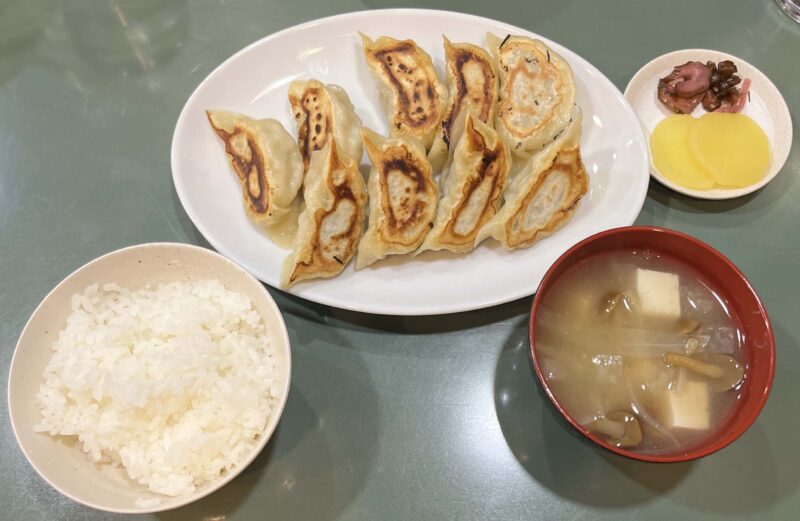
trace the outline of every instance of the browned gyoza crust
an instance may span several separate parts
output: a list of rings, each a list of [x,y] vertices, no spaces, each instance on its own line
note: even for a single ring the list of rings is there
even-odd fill
[[[226,153],[233,169],[242,183],[244,201],[248,214],[253,214],[253,218],[258,221],[258,215],[266,215],[268,207],[268,191],[269,187],[265,170],[266,166],[266,160],[256,143],[256,138],[251,131],[241,126],[236,126],[230,133],[216,126],[211,116],[207,114],[210,123],[215,132],[224,143]]]
[[[359,247],[356,268],[360,268],[391,254],[410,253],[419,246],[432,226],[438,200],[438,187],[423,148],[418,142],[393,138],[387,139],[365,129],[363,133],[363,142],[373,166],[369,177],[370,215],[368,229]]]
[[[395,128],[402,131],[404,126],[407,130],[411,135],[429,132],[437,124],[436,117],[440,103],[437,94],[431,85],[424,68],[405,65],[404,61],[416,62],[420,59],[415,45],[409,42],[399,42],[394,45],[374,53],[373,57],[380,62],[385,78],[391,83],[395,91],[396,107],[392,123]]]
[[[297,144],[304,163],[304,173],[308,171],[312,156],[323,149],[331,139],[337,141],[337,152],[340,157],[347,157],[359,163],[363,152],[360,131],[362,124],[349,97],[343,88],[334,84],[324,84],[314,78],[306,80],[296,80],[289,83],[288,96],[297,127]]]
[[[390,93],[388,101],[389,123],[391,136],[411,137],[419,140],[426,148],[430,147],[434,134],[438,130],[447,100],[447,93],[437,76],[430,57],[411,40],[397,40],[383,35],[375,42],[363,35],[365,57],[373,73]]]
[[[313,181],[306,188],[306,203],[310,205],[301,217],[298,238],[301,242],[295,244],[295,252],[286,261],[282,283],[285,288],[302,280],[313,278],[328,278],[339,274],[354,255],[361,235],[366,214],[366,196],[363,178],[356,163],[340,154],[335,139],[328,142],[329,154],[318,160],[326,162],[317,170],[313,165],[308,175],[324,174],[324,178]],[[328,223],[339,231],[329,235],[324,234],[329,228]],[[320,190],[324,194],[310,194],[308,190]],[[317,206],[318,202],[324,202],[324,206]],[[319,182],[322,186],[313,185]]]
[[[321,150],[327,143],[329,137],[331,124],[330,118],[331,112],[331,102],[323,85],[315,80],[309,80],[299,97],[289,93],[289,100],[292,107],[298,130],[298,144],[304,163],[304,171],[308,170],[311,155],[313,151]]]
[[[450,86],[450,100],[442,124],[445,144],[450,145],[450,135],[452,126],[459,115],[465,103],[469,104],[474,115],[483,122],[489,122],[493,116],[498,97],[498,80],[488,53],[482,49],[473,45],[460,43],[454,44],[445,38],[445,50],[446,62],[454,81]]]
[[[493,129],[469,113],[461,125],[464,130],[456,134],[453,156],[444,174],[443,190],[444,194],[440,202],[433,228],[418,251],[447,249],[451,251],[464,253],[473,249],[478,230],[496,214],[502,202],[502,195],[506,185],[511,161],[510,154],[504,143]]]
[[[495,124],[496,129],[507,143],[515,155],[526,158],[548,144],[568,125],[575,101],[575,85],[571,68],[565,60],[541,41],[522,36],[509,35],[500,43],[495,35],[488,34],[487,39],[498,62],[501,81],[500,98]]]
[[[451,43],[445,36],[444,41],[446,80],[450,97],[442,121],[431,147],[428,157],[435,172],[441,171],[448,159],[450,148],[454,146],[453,139],[454,128],[467,109],[480,121],[493,125],[497,105],[499,101],[499,79],[493,58],[484,49],[468,43]]]
[[[379,182],[382,186],[381,191],[382,199],[381,203],[385,213],[385,224],[378,231],[384,241],[402,245],[410,246],[418,242],[427,231],[429,220],[427,216],[431,201],[419,198],[430,194],[432,190],[430,167],[411,155],[404,146],[395,146],[384,151],[381,164],[377,167],[380,171]],[[395,204],[395,198],[390,192],[388,176],[390,172],[399,173],[411,182],[412,191],[399,197],[399,204]]]
[[[506,235],[508,239],[508,245],[513,248],[529,246],[542,238],[549,236],[566,223],[574,212],[580,199],[586,194],[588,187],[588,179],[580,155],[579,149],[575,148],[560,151],[549,168],[542,172],[531,190],[525,197],[522,203],[506,224]],[[561,176],[567,180],[568,186],[558,204],[558,208],[550,217],[545,225],[528,229],[524,227],[525,216],[528,212],[531,204],[546,186],[552,176]]]
[[[588,192],[588,176],[580,156],[580,145],[582,122],[582,110],[575,108],[569,125],[558,137],[543,149],[532,156],[511,178],[503,195],[504,203],[497,213],[479,232],[476,238],[476,244],[488,237],[496,238],[507,250],[530,246],[540,239],[548,236],[567,222],[574,213],[580,200]]]
[[[465,136],[468,140],[470,150],[477,151],[482,155],[476,167],[475,174],[459,195],[460,202],[456,207],[452,216],[440,239],[444,243],[459,246],[473,243],[478,230],[493,214],[499,205],[509,167],[501,142],[497,142],[493,148],[488,148],[484,137],[476,131],[471,117],[466,123]],[[481,186],[486,184],[490,186],[489,195],[483,202],[480,217],[474,226],[465,233],[460,233],[455,230],[458,221],[476,190]]]
[[[281,231],[275,227],[291,213],[303,179],[302,158],[292,137],[278,121],[269,118],[257,120],[243,114],[222,110],[207,110],[206,114],[212,130],[221,140],[231,167],[241,185],[244,210],[247,216],[275,239]]]

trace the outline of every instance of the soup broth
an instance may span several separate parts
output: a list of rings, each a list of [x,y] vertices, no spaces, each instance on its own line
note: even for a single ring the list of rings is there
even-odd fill
[[[741,391],[744,362],[741,333],[722,300],[690,267],[646,251],[619,251],[577,265],[562,275],[541,302],[535,320],[535,347],[540,368],[551,392],[568,414],[583,426],[612,444],[645,454],[659,454],[691,449],[728,418]]]

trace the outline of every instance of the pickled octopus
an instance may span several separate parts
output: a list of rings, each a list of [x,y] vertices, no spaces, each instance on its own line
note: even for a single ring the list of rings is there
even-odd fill
[[[731,60],[724,60],[717,64],[711,61],[705,64],[695,61],[690,61],[675,67],[669,75],[659,80],[658,95],[659,100],[675,113],[690,114],[701,103],[706,111],[740,112],[744,107],[747,98],[750,82],[749,78],[743,81],[737,74],[737,67]],[[741,89],[737,87],[741,82]]]

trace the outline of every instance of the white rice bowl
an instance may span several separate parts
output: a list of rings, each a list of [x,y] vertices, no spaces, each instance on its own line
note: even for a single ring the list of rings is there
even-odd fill
[[[50,291],[32,313],[18,339],[8,374],[8,411],[12,430],[22,453],[41,478],[64,496],[89,507],[107,512],[139,514],[171,510],[204,498],[229,483],[255,460],[274,435],[288,398],[291,378],[291,351],[288,333],[280,310],[263,284],[237,264],[212,250],[194,245],[177,243],[149,243],[126,247],[100,256],[72,272]],[[161,285],[217,280],[226,288],[248,298],[253,309],[262,320],[267,341],[263,347],[274,366],[271,385],[255,384],[270,389],[266,399],[270,410],[258,409],[267,416],[266,425],[251,443],[252,449],[229,469],[203,484],[192,481],[194,492],[173,496],[156,493],[130,476],[123,464],[114,465],[110,451],[99,450],[105,462],[93,463],[78,435],[51,435],[47,432],[36,432],[36,427],[70,428],[66,422],[43,416],[42,408],[49,397],[38,398],[49,372],[66,383],[65,372],[53,371],[54,348],[62,329],[66,330],[75,294],[84,294],[89,286],[97,285],[97,293],[119,293],[111,283],[136,291],[140,288],[156,289]],[[107,376],[105,384],[91,382],[88,365],[85,374],[73,373],[74,396],[85,394],[87,381],[100,392],[125,397],[124,384]],[[186,450],[201,448],[204,434],[215,432],[221,441],[235,447],[232,432],[246,430],[244,416],[236,413],[234,423],[215,430],[213,422],[194,432],[200,441]],[[129,440],[135,437],[144,424],[128,417],[123,422],[109,413],[103,420],[107,428],[115,423]],[[189,389],[186,377],[199,377],[209,359],[201,357],[190,362],[198,365],[179,380],[178,388]],[[166,466],[180,467],[173,460],[158,462],[149,475],[171,475]],[[98,422],[91,423],[90,443],[98,449],[109,438],[98,438]],[[150,383],[146,400],[158,399],[156,379],[147,373]],[[68,411],[70,397],[54,384],[56,403],[63,396],[63,410]],[[90,419],[102,418],[100,410],[110,404],[109,400],[99,402],[97,410],[89,409]],[[121,364],[98,364],[93,368],[115,374]],[[230,360],[244,359],[244,350],[230,351]],[[193,413],[196,418],[214,408],[209,404]],[[138,457],[148,457],[148,446],[140,443]],[[154,323],[175,323],[154,315]],[[73,428],[81,422],[81,415],[73,414]],[[34,479],[21,468],[19,479]],[[239,323],[242,334],[249,327],[246,320]],[[222,323],[225,319],[213,316],[210,323]],[[176,449],[168,458],[179,457],[182,449]],[[152,370],[165,371],[160,361]],[[184,467],[183,471],[190,474],[198,469]],[[252,364],[235,370],[251,371]],[[237,410],[244,410],[244,403],[235,403]],[[48,406],[55,412],[60,406],[54,403]],[[179,423],[170,418],[169,427]],[[83,306],[83,296],[75,304]],[[176,430],[172,436],[184,435]],[[263,472],[271,472],[268,464]],[[217,392],[215,399],[224,396]],[[226,452],[223,461],[231,454]]]
[[[65,328],[58,335],[36,399],[42,416],[35,430],[57,436],[73,436],[92,461],[124,466],[128,476],[156,493],[171,496],[191,494],[199,486],[219,478],[251,456],[284,388],[276,373],[276,361],[261,318],[246,295],[226,289],[218,280],[170,282],[156,287],[130,291],[115,284],[93,285],[73,297]],[[142,507],[154,504],[153,498],[143,499]]]

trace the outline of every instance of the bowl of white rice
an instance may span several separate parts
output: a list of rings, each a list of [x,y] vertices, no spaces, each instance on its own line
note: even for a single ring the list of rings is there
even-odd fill
[[[32,466],[50,485],[69,498],[96,509],[121,513],[145,513],[172,509],[200,499],[228,483],[257,457],[273,434],[286,402],[290,383],[291,359],[287,330],[277,306],[262,284],[235,263],[206,248],[176,243],[155,243],[128,247],[107,254],[81,267],[56,286],[35,310],[18,340],[9,375],[8,399],[11,422],[17,441]]]

